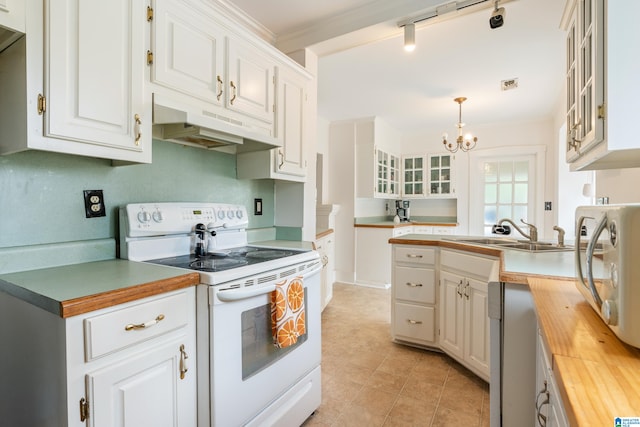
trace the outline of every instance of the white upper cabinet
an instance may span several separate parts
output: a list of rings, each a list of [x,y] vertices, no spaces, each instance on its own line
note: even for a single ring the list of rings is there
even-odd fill
[[[414,155],[410,156],[402,156],[402,196],[407,198],[424,197],[426,185],[425,180],[425,155]]]
[[[363,198],[379,198],[394,199],[400,197],[400,180],[401,158],[392,152],[394,146],[399,139],[399,135],[383,122],[376,118],[354,121],[355,129],[356,197]]]
[[[454,172],[455,168],[455,156],[451,154],[430,154],[426,155],[411,155],[403,156],[401,175],[402,175],[402,197],[409,198],[451,198],[456,197],[455,190]]]
[[[228,92],[226,102],[227,108],[244,114],[262,121],[267,124],[273,124],[274,118],[274,108],[275,64],[274,60],[265,55],[259,48],[253,46],[250,42],[235,38],[227,38]]]
[[[592,170],[640,166],[640,144],[635,136],[635,101],[640,98],[640,87],[635,83],[640,72],[640,58],[636,55],[629,55],[628,46],[640,45],[640,30],[633,19],[640,13],[640,2],[619,2],[600,0],[569,0],[566,4],[562,27],[567,31],[567,62],[566,67],[567,99],[566,105],[567,147],[567,162],[571,163],[571,170]]]
[[[0,0],[0,51],[11,44],[25,32],[25,0]]]
[[[151,66],[151,82],[158,84],[202,101],[219,106],[223,106],[228,88],[228,82],[226,78],[224,57],[226,33],[223,29],[204,14],[179,2],[155,1],[151,26],[153,62]]]
[[[428,195],[436,197],[455,197],[455,189],[453,177],[455,157],[456,156],[449,154],[428,155],[428,178],[429,182],[428,187]]]
[[[222,20],[213,9],[201,4],[189,4],[178,1],[171,2],[155,1],[151,10],[151,78],[153,92],[166,95],[193,106],[208,117],[250,129],[270,136],[274,135],[274,120],[275,60],[265,53],[265,49],[232,32],[230,23]]]
[[[145,101],[143,86],[145,66],[141,56],[144,51],[144,16],[137,5],[128,1],[93,2],[89,3],[79,0],[67,0],[54,2],[45,2],[48,33],[45,38],[46,59],[48,59],[45,84],[47,104],[45,115],[45,136],[79,141],[138,153],[143,151],[143,144],[152,142],[148,131],[143,131],[151,121],[149,103]]]
[[[141,3],[122,0],[105,2],[87,2],[76,0],[39,1],[26,0],[26,29],[28,36],[19,40],[0,54],[0,92],[4,94],[0,100],[0,153],[5,154],[31,149],[36,149],[125,161],[147,163],[151,161],[151,103],[144,86],[145,56],[146,7]]]
[[[298,74],[284,67],[278,67],[277,72],[277,111],[276,138],[282,142],[283,146],[275,150],[277,157],[277,172],[302,176],[306,176],[305,138],[307,104],[307,81]]]

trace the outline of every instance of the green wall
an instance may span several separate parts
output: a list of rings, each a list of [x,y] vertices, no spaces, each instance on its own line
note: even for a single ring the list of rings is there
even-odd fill
[[[235,155],[228,154],[153,140],[153,164],[112,167],[109,160],[35,151],[29,151],[0,157],[0,248],[118,237],[118,207],[126,203],[176,201],[237,203],[245,205],[249,213],[249,228],[274,227],[274,184],[272,180],[237,180]],[[85,218],[83,196],[84,189],[103,189],[107,211],[107,217],[89,219]],[[253,198],[263,198],[263,216],[253,216]]]

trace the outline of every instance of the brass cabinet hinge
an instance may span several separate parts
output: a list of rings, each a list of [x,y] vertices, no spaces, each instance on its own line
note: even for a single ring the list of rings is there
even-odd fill
[[[147,21],[150,22],[153,20],[154,15],[154,11],[152,7],[148,6],[147,9]]]
[[[88,418],[89,410],[89,404],[87,400],[83,397],[84,398],[81,398],[79,403],[80,421],[83,422]]]
[[[38,94],[37,109],[39,115],[42,115],[45,111],[46,113],[46,97],[41,94]]]
[[[601,104],[603,105],[599,105],[597,108],[598,119],[605,119],[606,115],[606,104]]]
[[[149,50],[147,50],[147,63],[148,65],[152,65],[153,63],[153,52]]]

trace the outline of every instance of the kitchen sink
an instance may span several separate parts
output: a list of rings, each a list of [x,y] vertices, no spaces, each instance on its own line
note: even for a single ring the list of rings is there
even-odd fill
[[[572,251],[574,246],[563,246],[561,247],[554,244],[542,243],[515,243],[511,244],[504,244],[499,246],[506,248],[526,251],[531,252],[554,252]]]
[[[517,244],[518,242],[517,240],[505,238],[469,238],[461,237],[457,238],[453,237],[451,238],[443,238],[443,240],[455,241],[455,242],[475,244],[490,245],[496,245]]]
[[[572,251],[574,246],[563,246],[561,247],[556,244],[536,242],[535,243],[507,238],[495,238],[487,237],[483,238],[463,237],[452,237],[450,238],[442,238],[445,240],[468,244],[486,245],[500,248],[504,248],[535,253],[536,252],[557,252]]]

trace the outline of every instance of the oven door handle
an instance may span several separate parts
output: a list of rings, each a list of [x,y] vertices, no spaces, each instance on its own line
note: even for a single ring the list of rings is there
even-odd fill
[[[216,293],[218,299],[223,302],[232,302],[250,298],[261,295],[273,292],[276,288],[276,283],[262,286],[256,288],[246,288],[223,290]],[[318,273],[322,267],[322,263],[318,262],[309,270],[302,276],[303,280],[314,274]]]

